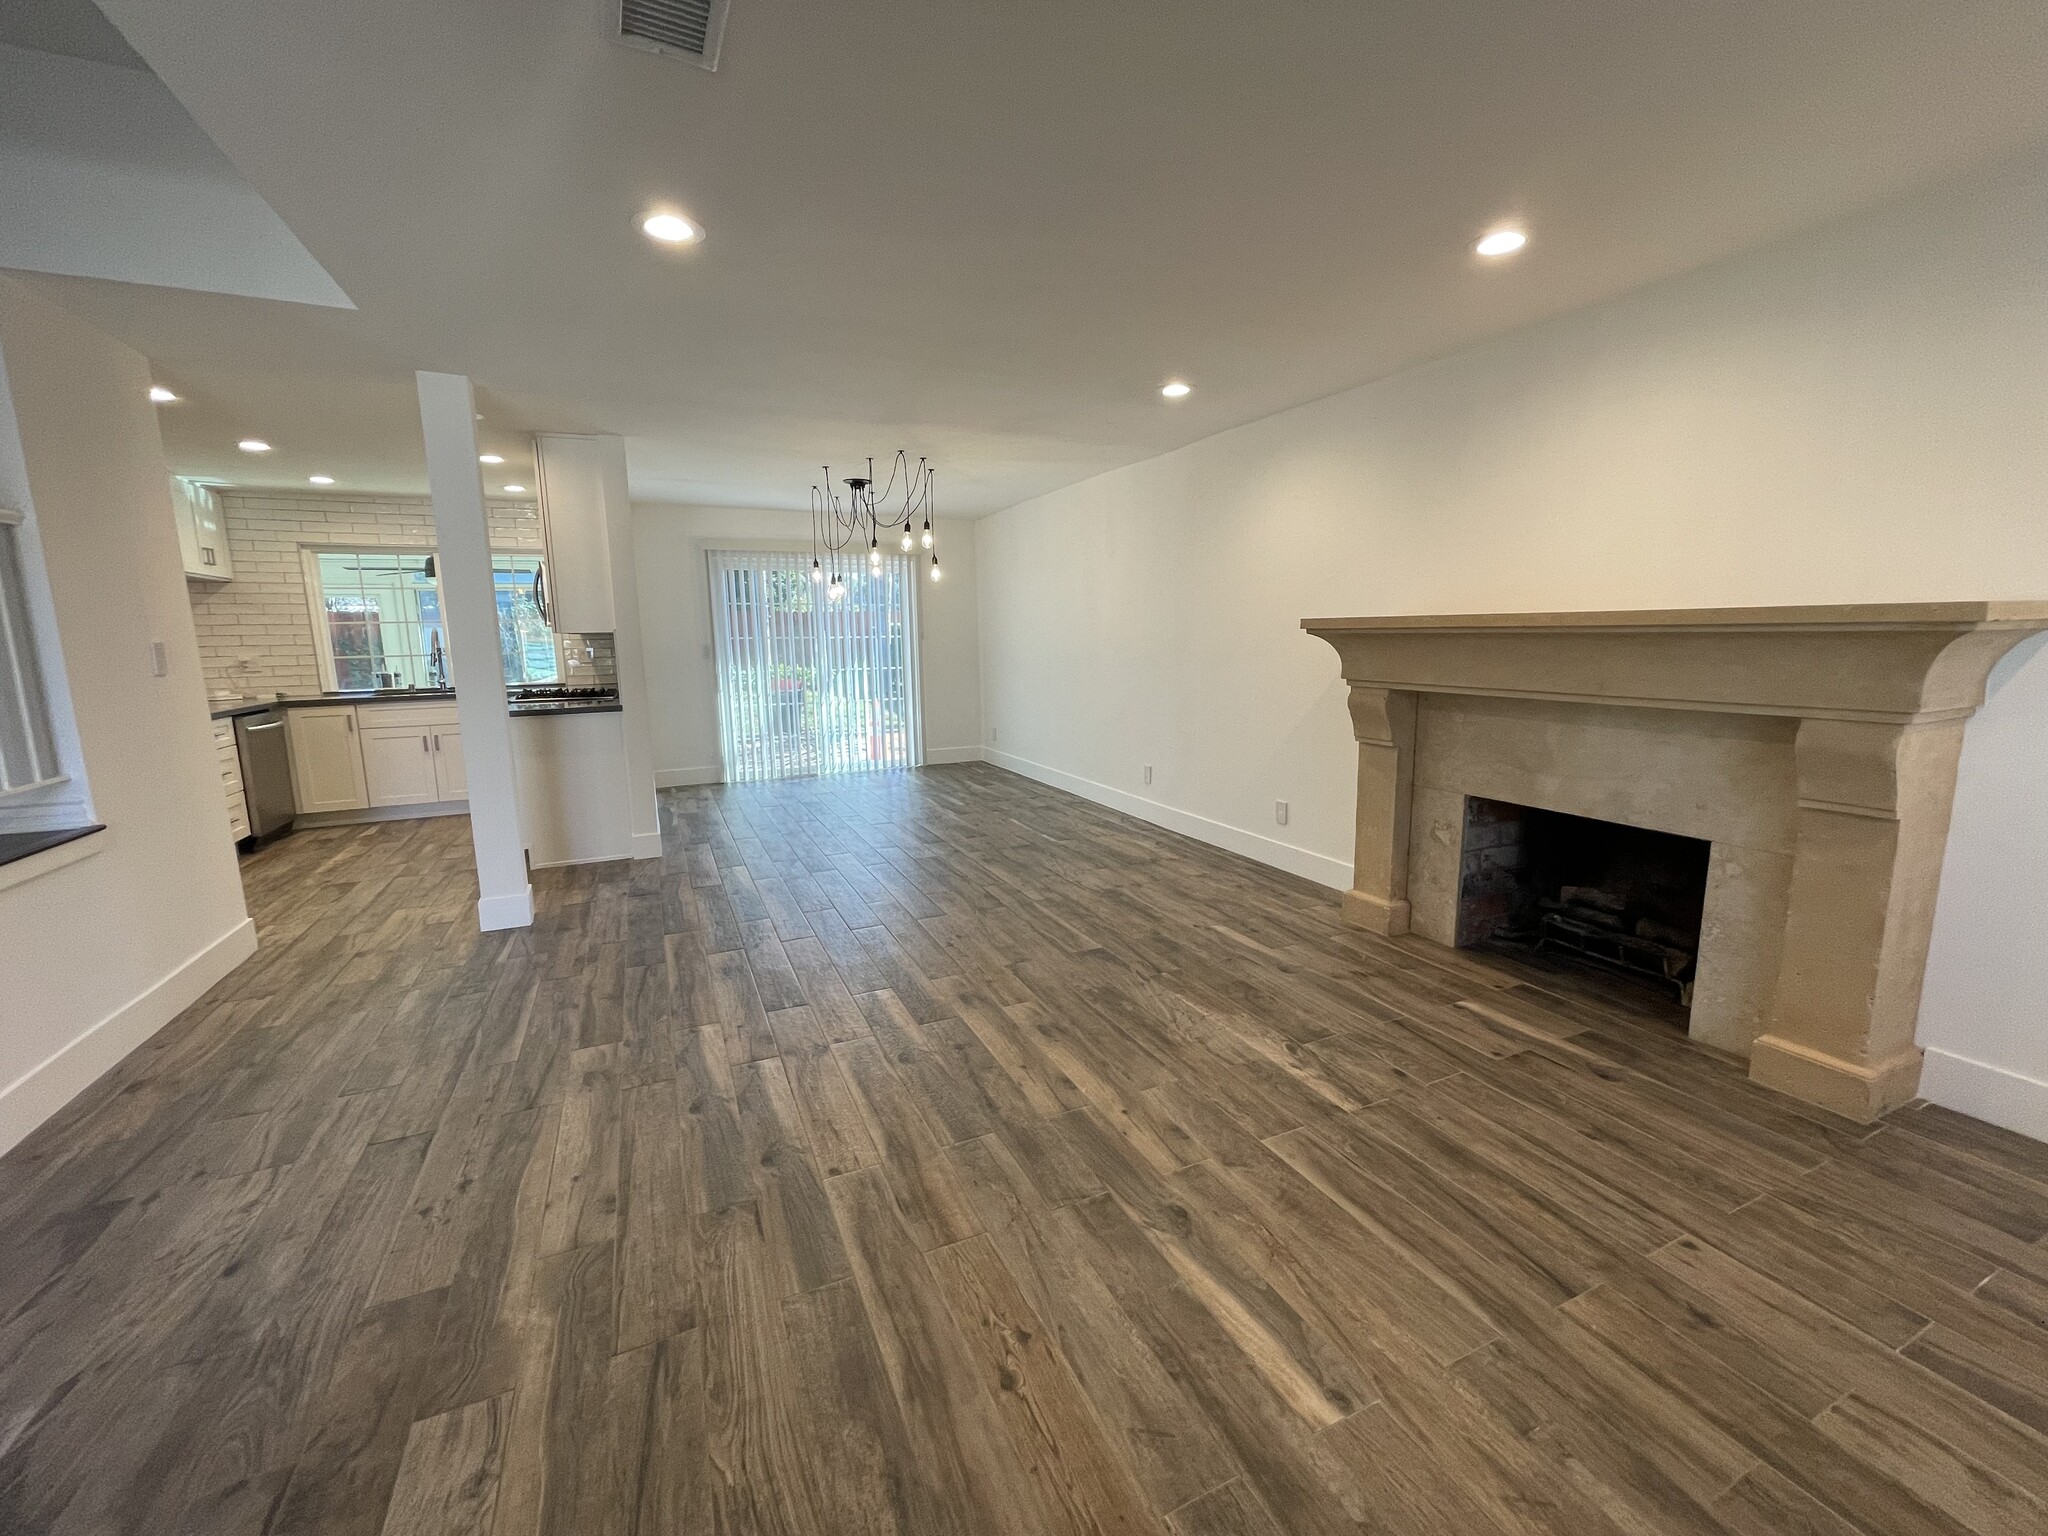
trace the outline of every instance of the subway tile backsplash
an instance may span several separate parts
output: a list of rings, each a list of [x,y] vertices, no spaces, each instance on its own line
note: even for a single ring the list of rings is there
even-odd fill
[[[208,692],[256,695],[317,693],[321,685],[302,558],[304,547],[390,547],[430,549],[435,545],[431,506],[426,497],[368,497],[226,490],[219,492],[236,575],[226,583],[187,581]],[[579,686],[615,686],[611,635],[561,636],[567,669],[562,681]],[[509,551],[538,551],[544,544],[534,503],[492,500],[487,503],[493,548]]]

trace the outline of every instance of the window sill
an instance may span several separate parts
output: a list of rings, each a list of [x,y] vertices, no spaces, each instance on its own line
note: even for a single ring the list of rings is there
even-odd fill
[[[5,890],[94,855],[105,845],[94,835],[105,831],[104,825],[95,825],[47,831],[0,833],[0,890]]]

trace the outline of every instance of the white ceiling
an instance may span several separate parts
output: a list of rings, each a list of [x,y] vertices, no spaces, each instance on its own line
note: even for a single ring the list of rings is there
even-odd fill
[[[178,469],[283,484],[316,470],[385,490],[422,485],[408,372],[418,366],[469,373],[485,393],[488,432],[544,427],[624,432],[637,495],[737,505],[803,506],[817,465],[906,448],[937,462],[942,507],[983,512],[1802,227],[2048,135],[2048,9],[2035,0],[1671,0],[1376,0],[1153,4],[735,0],[716,74],[610,41],[614,0],[104,0],[101,8],[359,308],[355,313],[79,280],[44,279],[63,300],[149,353],[188,401],[163,418]],[[635,213],[670,200],[708,227],[700,249],[664,253],[636,233]],[[1469,254],[1476,235],[1505,218],[1528,221],[1528,251],[1492,266]],[[252,431],[278,445],[259,469],[231,446]],[[1156,394],[1172,375],[1196,385],[1179,405]]]
[[[0,210],[0,267],[347,307],[350,301],[157,78],[142,68],[8,44],[0,38]]]

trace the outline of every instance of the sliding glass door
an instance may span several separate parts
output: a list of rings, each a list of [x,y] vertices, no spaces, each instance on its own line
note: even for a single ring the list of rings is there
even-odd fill
[[[916,568],[908,558],[888,555],[876,569],[858,557],[843,578],[845,594],[834,600],[811,578],[809,553],[714,549],[709,554],[723,761],[727,782],[910,767],[921,761],[915,634]]]

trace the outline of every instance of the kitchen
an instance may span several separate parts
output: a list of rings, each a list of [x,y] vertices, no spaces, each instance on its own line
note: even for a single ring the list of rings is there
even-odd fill
[[[215,485],[178,478],[172,500],[207,684],[229,834],[245,852],[295,828],[468,812],[467,773],[440,600],[432,506],[424,496],[358,493],[324,483],[304,490]],[[603,463],[620,452],[616,438],[539,438],[528,469],[487,454],[489,531],[522,831],[532,868],[632,857],[648,839],[636,839],[615,631],[619,625],[607,550]]]

